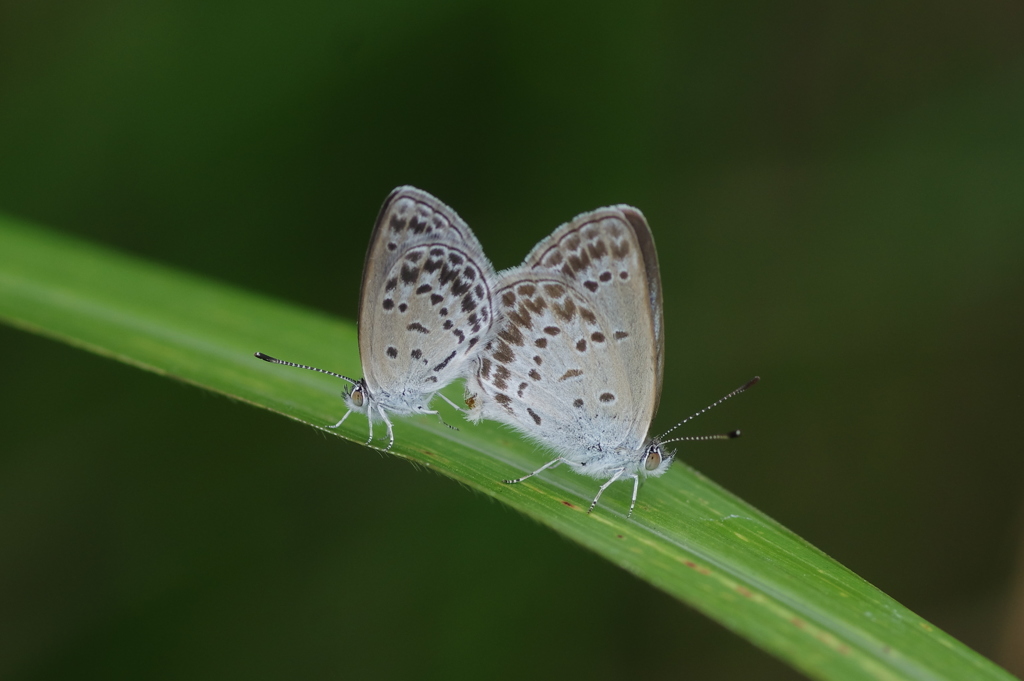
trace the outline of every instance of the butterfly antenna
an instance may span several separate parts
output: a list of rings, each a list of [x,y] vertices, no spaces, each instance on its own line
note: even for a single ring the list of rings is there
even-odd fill
[[[686,441],[724,440],[738,438],[741,434],[741,430],[735,430],[728,433],[714,435],[700,436],[687,436],[663,441],[659,439],[659,444],[663,445],[665,444]]]
[[[756,376],[742,386],[731,392],[712,404],[699,411],[676,424],[671,428],[657,438],[661,444],[666,444],[670,442],[674,442],[692,440],[713,440],[732,439],[740,436],[740,431],[736,430],[725,434],[706,436],[690,436],[666,441],[662,439],[672,431],[724,402],[729,399],[747,390],[759,382],[760,378]]]
[[[355,385],[357,381],[346,376],[333,372],[309,366],[286,361],[275,358],[260,352],[255,352],[254,356],[269,363],[273,363],[295,367],[305,369],[322,373],[337,377],[347,381]]]

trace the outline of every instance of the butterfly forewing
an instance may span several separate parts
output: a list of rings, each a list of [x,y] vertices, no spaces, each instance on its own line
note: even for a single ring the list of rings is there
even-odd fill
[[[664,364],[664,330],[660,273],[653,237],[645,218],[637,208],[621,205],[597,210],[579,216],[539,243],[526,258],[524,265],[534,272],[555,270],[584,288],[595,305],[621,325],[637,331],[638,351],[644,356],[631,363],[631,369],[641,365],[648,372],[652,365],[649,358],[653,355],[655,371],[652,416],[656,413],[661,394]]]
[[[371,394],[381,389],[392,394],[430,394],[463,374],[466,360],[488,339],[494,318],[490,287],[495,273],[473,234],[455,212],[425,192],[407,186],[395,190],[383,205],[372,235],[364,267],[359,316],[359,342],[365,378]]]
[[[578,217],[539,243],[521,266],[500,275],[494,298],[504,318],[500,332],[478,360],[477,383],[484,394],[479,414],[519,427],[530,436],[562,452],[576,448],[592,451],[610,451],[621,446],[634,450],[642,445],[657,407],[661,389],[663,345],[660,283],[653,241],[643,216],[633,208],[622,206],[598,210]]]

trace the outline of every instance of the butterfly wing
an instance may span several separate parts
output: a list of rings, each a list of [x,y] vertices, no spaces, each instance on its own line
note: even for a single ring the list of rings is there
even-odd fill
[[[477,360],[476,383],[482,393],[473,415],[509,423],[570,461],[594,460],[594,452],[641,449],[658,406],[662,386],[664,345],[661,284],[653,238],[641,212],[628,206],[616,206],[581,215],[559,228],[535,247],[522,265],[499,275],[494,297],[503,319],[498,334]]]
[[[493,268],[471,230],[453,210],[426,192],[410,187],[398,187],[384,202],[373,231],[365,259],[359,310],[359,344],[364,376],[371,394],[392,396],[393,402],[413,404],[463,375],[466,361],[490,336],[494,318],[491,288],[494,277]]]

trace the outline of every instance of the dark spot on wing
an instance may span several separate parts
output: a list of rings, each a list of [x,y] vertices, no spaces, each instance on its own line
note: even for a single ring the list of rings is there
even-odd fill
[[[583,374],[583,371],[579,369],[570,369],[563,374],[557,381],[563,381],[572,378],[580,376]]]
[[[419,215],[412,215],[409,221],[409,230],[416,234],[420,234],[426,230],[428,226]]]
[[[386,349],[386,353],[391,359],[397,358],[398,353],[396,347],[390,346]]]
[[[417,280],[419,273],[417,269],[403,263],[400,273],[400,277],[403,283],[411,285]]]
[[[571,254],[567,256],[567,263],[572,269],[574,273],[578,273],[589,267],[590,263],[590,256],[585,252],[581,252],[579,255]]]
[[[579,398],[578,398],[574,400],[573,405],[574,407],[579,408],[583,406],[583,400]]]
[[[517,311],[508,312],[507,315],[511,323],[517,326],[522,327],[528,330],[532,329],[532,322],[531,315],[522,307]]]
[[[599,286],[599,284],[595,281],[589,280],[584,283],[584,287],[592,292],[596,292]]]
[[[538,298],[534,299],[525,299],[522,304],[531,312],[537,314],[541,314],[548,306],[546,298]]]
[[[602,282],[607,282],[611,280],[612,279],[612,275],[610,271],[605,271],[599,276],[599,280]]]
[[[412,331],[416,331],[423,334],[427,334],[431,332],[419,322],[414,322],[407,325],[407,330]]]
[[[456,277],[453,282],[450,290],[452,297],[458,297],[463,295],[470,291],[472,284],[462,277]],[[471,295],[466,297],[472,298]]]
[[[537,348],[546,348],[547,344],[547,339],[545,338],[539,338],[534,341]]]
[[[553,326],[549,326],[544,328],[544,332],[552,336],[557,336],[561,331],[559,327]]]
[[[533,419],[538,426],[541,425],[541,417],[537,414],[530,408],[526,408],[528,413]]]
[[[562,306],[557,303],[552,303],[552,309],[556,316],[565,321],[571,321],[575,316],[577,309],[575,302],[571,298],[567,298]]]
[[[615,339],[620,340],[629,336],[628,332],[622,331],[616,331],[614,334]]]
[[[600,332],[595,332],[591,334],[591,340],[596,343],[603,343],[606,339],[604,335]]]
[[[615,400],[615,395],[609,392],[604,392],[599,397],[600,401],[606,403],[611,402]]]
[[[515,415],[510,405],[512,400],[509,396],[502,393],[497,393],[494,398],[496,402],[506,408],[509,413]]]
[[[400,312],[404,313],[407,310],[408,306],[407,304],[403,302],[403,303],[399,304],[398,308]]]
[[[537,370],[533,369],[529,372],[528,376],[533,380],[537,381],[541,380],[541,376]]]
[[[498,349],[493,355],[494,359],[502,364],[506,364],[512,362],[515,356],[510,346],[505,341],[499,341],[498,345]]]
[[[435,293],[430,296],[431,304],[436,305],[441,302],[445,298],[441,295]]]
[[[553,298],[560,298],[564,295],[566,291],[565,287],[559,284],[544,284],[544,290],[547,295]]]
[[[394,308],[394,302],[391,298],[387,298],[383,301],[382,306],[384,310],[390,310]]]
[[[586,351],[587,347],[587,343],[585,339],[580,339],[576,344],[576,349],[581,352]]]
[[[499,332],[498,336],[509,343],[516,346],[524,346],[524,337],[518,326],[511,324],[506,326]]]
[[[416,289],[416,294],[422,294],[430,292],[432,290],[432,286],[429,284],[423,284]]]
[[[456,351],[452,351],[448,357],[432,369],[436,372],[443,370],[456,355],[457,353]]]

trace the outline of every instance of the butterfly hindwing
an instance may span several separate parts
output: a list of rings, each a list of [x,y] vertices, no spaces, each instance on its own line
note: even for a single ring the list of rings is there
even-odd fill
[[[489,337],[494,319],[491,289],[494,272],[473,233],[455,212],[427,193],[410,187],[399,187],[385,200],[372,235],[364,267],[359,316],[359,343],[365,379],[371,393],[382,391],[394,395],[431,394],[463,374],[465,363]]]
[[[663,345],[660,281],[652,237],[643,217],[636,209],[620,205],[581,215],[540,242],[522,265],[499,275],[494,298],[504,318],[498,336],[487,345],[477,362],[476,384],[482,394],[475,415],[509,423],[571,461],[592,461],[596,452],[641,448],[658,404],[661,388]]]

